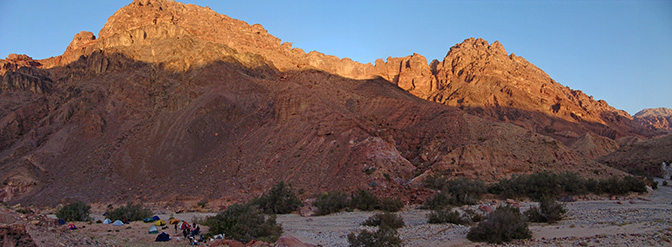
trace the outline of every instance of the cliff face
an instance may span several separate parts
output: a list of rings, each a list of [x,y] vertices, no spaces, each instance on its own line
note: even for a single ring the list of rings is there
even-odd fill
[[[645,109],[639,112],[634,115],[634,120],[645,128],[653,130],[662,130],[668,133],[672,133],[672,109],[666,108],[653,108],[649,109]]]
[[[590,160],[551,136],[571,138],[590,131],[613,138],[627,132],[628,115],[553,82],[545,73],[521,58],[507,54],[500,44],[471,39],[452,48],[443,62],[428,63],[421,55],[377,61],[375,66],[313,52],[306,53],[268,34],[259,24],[250,25],[201,7],[162,0],[136,1],[114,13],[97,38],[90,32],[77,33],[62,56],[36,61],[23,57],[3,60],[0,108],[0,200],[52,205],[65,198],[118,202],[133,200],[169,201],[208,198],[228,203],[252,198],[281,180],[312,193],[334,190],[352,191],[364,187],[382,193],[408,196],[407,185],[414,181],[414,174],[441,173],[493,181],[517,173],[547,170],[569,170],[586,175],[621,173]],[[589,136],[582,144],[612,148],[610,143]]]

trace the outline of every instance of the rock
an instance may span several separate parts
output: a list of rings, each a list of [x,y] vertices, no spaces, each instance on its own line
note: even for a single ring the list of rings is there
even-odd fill
[[[226,247],[226,246],[231,247],[245,247],[245,244],[242,243],[234,240],[217,239],[209,243],[209,247],[215,247],[219,246]]]
[[[479,211],[480,210],[486,213],[489,213],[493,211],[492,207],[491,207],[487,205],[479,205],[478,209],[479,207]]]
[[[304,217],[308,217],[313,216],[317,213],[319,209],[311,204],[308,204],[308,205],[300,207],[298,210],[300,215]]]
[[[288,235],[283,235],[273,244],[278,247],[314,247],[317,245],[303,243],[298,239],[292,236]]]
[[[25,226],[21,224],[0,224],[0,240],[2,240],[2,246],[17,246],[26,247],[37,246],[36,244],[26,230]]]

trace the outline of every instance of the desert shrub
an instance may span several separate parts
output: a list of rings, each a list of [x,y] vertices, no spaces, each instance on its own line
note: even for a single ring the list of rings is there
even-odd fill
[[[280,182],[274,186],[267,192],[261,195],[260,197],[253,199],[251,203],[258,206],[261,210],[268,214],[284,214],[292,212],[298,209],[302,205],[301,200],[299,200],[291,185]]]
[[[402,201],[398,198],[383,198],[381,199],[380,200],[380,210],[386,211],[389,212],[397,212],[404,208],[404,202]]]
[[[584,194],[586,191],[585,180],[575,174],[567,173],[559,174],[548,172],[541,172],[525,175],[517,175],[509,179],[502,180],[496,185],[498,194],[502,194],[506,196],[515,198],[528,197],[535,200],[539,200],[542,198],[556,196],[562,194]]]
[[[398,235],[397,231],[391,228],[381,227],[377,231],[373,232],[366,230],[361,230],[358,234],[350,233],[347,237],[351,247],[398,247],[402,246],[402,242]]]
[[[339,192],[333,191],[335,192],[322,193],[317,196],[313,205],[318,208],[317,215],[327,215],[333,213],[338,212],[348,206],[347,196],[345,193]]]
[[[21,209],[17,209],[16,212],[22,214],[30,214],[34,213],[33,211],[27,208],[19,208]]]
[[[373,226],[386,227],[396,229],[403,227],[405,224],[402,217],[397,215],[398,214],[387,212],[382,213],[377,213],[370,217],[368,219],[361,223],[361,225],[368,226]]]
[[[350,209],[358,209],[364,211],[372,211],[379,208],[380,203],[377,197],[371,193],[363,189],[359,189],[356,193],[353,194],[350,203]]]
[[[526,211],[525,214],[530,222],[541,222],[553,224],[554,223],[561,220],[566,212],[566,210],[562,204],[554,200],[546,199],[548,200],[542,200],[539,207],[533,207]]]
[[[442,190],[445,186],[447,184],[448,178],[445,177],[439,174],[436,173],[426,177],[423,181],[423,186],[426,188],[437,190]]]
[[[438,210],[443,209],[449,206],[450,204],[450,199],[452,196],[449,192],[444,190],[434,194],[430,199],[424,202],[422,208],[427,209],[434,210]]]
[[[90,205],[79,201],[73,202],[65,205],[56,212],[56,216],[61,219],[68,221],[86,221],[90,219],[89,215]]]
[[[467,238],[472,241],[480,242],[499,243],[508,242],[515,239],[525,239],[531,237],[531,233],[528,227],[528,223],[524,215],[518,210],[520,209],[510,206],[498,208],[488,216],[485,220],[480,222],[476,227],[472,227],[467,235]]]
[[[282,226],[276,223],[276,219],[275,215],[267,215],[255,205],[249,204],[235,204],[230,206],[224,211],[212,217],[207,218],[205,223],[209,228],[209,233],[214,235],[223,234],[228,237],[241,242],[246,243],[253,240],[259,240],[267,242],[274,242],[279,238],[282,233]]]
[[[662,184],[664,185],[662,186],[667,186],[668,185],[668,181],[664,180]]]
[[[461,225],[465,225],[469,223],[467,219],[465,219],[456,211],[454,211],[450,208],[439,210],[434,210],[427,215],[429,225],[430,224],[444,224],[449,223]]]
[[[595,189],[594,193],[620,194],[626,194],[630,192],[646,192],[646,185],[644,181],[640,179],[631,176],[627,176],[622,178],[613,177],[599,181]]]
[[[142,220],[146,218],[151,217],[152,211],[146,208],[141,204],[133,204],[129,202],[124,206],[122,206],[106,213],[111,220],[134,221]]]
[[[464,178],[459,178],[447,181],[443,189],[449,191],[451,195],[449,199],[449,203],[456,206],[463,205],[471,205],[476,204],[481,197],[487,190],[485,183],[481,181]]]

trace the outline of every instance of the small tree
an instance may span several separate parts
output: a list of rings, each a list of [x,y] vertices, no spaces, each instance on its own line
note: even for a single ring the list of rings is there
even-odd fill
[[[86,221],[90,219],[89,215],[90,205],[84,203],[79,201],[77,201],[68,204],[59,209],[56,213],[56,216],[61,219],[68,221]]]
[[[531,222],[546,222],[552,224],[556,222],[561,220],[566,212],[564,205],[560,203],[555,200],[548,198],[543,198],[540,202],[540,207],[533,207],[524,213]]]
[[[276,219],[275,215],[267,216],[257,206],[250,204],[234,204],[221,213],[207,219],[205,225],[210,227],[209,232],[213,234],[224,234],[228,237],[246,243],[253,240],[259,240],[267,242],[274,242],[282,235],[282,226],[276,223]]]
[[[397,215],[398,214],[387,212],[382,213],[377,213],[370,217],[368,219],[361,223],[361,225],[368,226],[373,226],[386,227],[396,229],[403,227],[405,224],[402,217]]]
[[[496,243],[508,242],[515,239],[523,239],[532,237],[530,230],[528,228],[528,223],[526,219],[519,209],[511,206],[499,207],[487,217],[485,221],[481,221],[476,227],[472,227],[466,237],[471,241]]]
[[[358,234],[350,233],[347,237],[351,247],[398,247],[402,246],[402,242],[398,235],[397,231],[391,228],[381,227],[377,231],[373,232],[366,230],[361,230]]]
[[[376,196],[369,192],[360,188],[352,197],[350,201],[350,209],[357,209],[365,211],[372,211],[379,208],[379,200]]]
[[[347,195],[345,193],[333,191],[334,192],[323,193],[319,194],[316,199],[313,203],[313,206],[317,207],[318,209],[317,215],[325,215],[337,212],[347,207],[348,203],[347,199]]]
[[[146,218],[151,217],[152,211],[146,208],[140,203],[136,204],[129,202],[124,206],[122,206],[116,209],[107,212],[108,217],[112,220],[131,221],[137,221],[142,220]]]
[[[467,219],[465,219],[456,211],[454,211],[450,208],[445,208],[447,209],[434,210],[429,214],[427,215],[428,223],[433,224],[442,224],[449,223],[461,225],[465,225],[469,223]]]
[[[301,200],[299,200],[291,185],[280,182],[271,188],[268,192],[253,200],[252,204],[258,205],[259,208],[268,214],[284,214],[292,212],[298,209],[302,205]]]

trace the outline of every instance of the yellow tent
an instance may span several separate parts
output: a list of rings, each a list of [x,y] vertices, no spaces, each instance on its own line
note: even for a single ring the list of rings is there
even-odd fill
[[[161,220],[157,220],[154,225],[157,226],[162,226],[166,225],[165,221]]]

